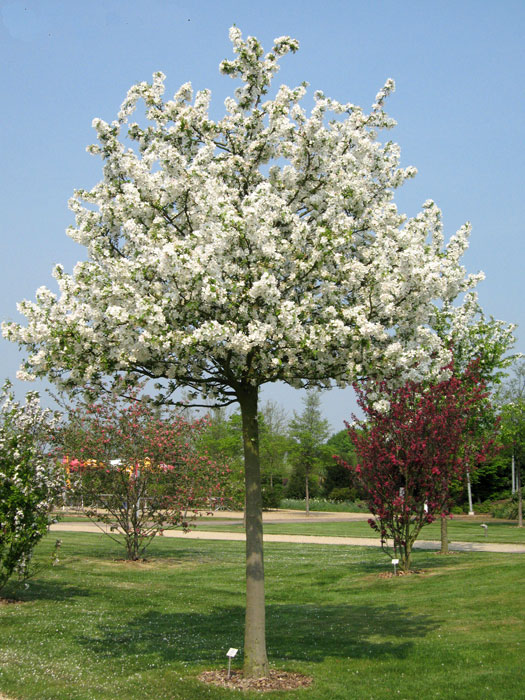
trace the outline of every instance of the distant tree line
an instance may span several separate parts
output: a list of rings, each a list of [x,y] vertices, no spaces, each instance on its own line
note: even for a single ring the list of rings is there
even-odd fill
[[[358,502],[366,500],[366,491],[354,471],[340,462],[356,467],[358,457],[347,428],[331,433],[329,422],[322,415],[319,392],[310,390],[303,396],[303,410],[290,414],[274,400],[262,405],[259,415],[261,466],[264,508],[277,508],[283,498],[297,499],[322,498],[336,502]],[[495,393],[493,403],[494,419],[500,418],[500,428],[497,434],[497,446],[484,462],[472,465],[470,476],[474,507],[478,509],[488,502],[511,500],[513,504],[501,512],[511,517],[518,518],[518,472],[523,470],[525,450],[524,388],[525,362],[515,364],[514,376],[502,384]],[[202,446],[216,459],[226,459],[234,475],[231,494],[236,506],[242,507],[243,489],[243,457],[241,417],[239,412],[228,413],[226,409],[216,409],[209,415],[209,428],[201,435]],[[455,479],[450,488],[451,508],[455,513],[468,509],[467,481]]]

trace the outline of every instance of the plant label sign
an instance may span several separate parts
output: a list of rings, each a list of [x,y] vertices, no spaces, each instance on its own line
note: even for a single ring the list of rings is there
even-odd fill
[[[231,664],[232,658],[234,658],[239,650],[235,648],[230,648],[227,653],[228,661],[228,672],[227,674],[228,680],[231,676]]]

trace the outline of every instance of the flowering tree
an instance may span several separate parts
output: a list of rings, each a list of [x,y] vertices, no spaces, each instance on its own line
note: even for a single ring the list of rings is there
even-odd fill
[[[393,539],[393,554],[400,559],[400,569],[407,571],[410,565],[412,547],[421,529],[424,525],[448,514],[451,482],[463,479],[468,468],[484,460],[494,442],[495,426],[481,425],[486,422],[488,395],[474,365],[467,370],[462,378],[452,375],[447,379],[435,384],[408,382],[398,388],[393,388],[385,382],[357,386],[358,401],[366,416],[366,421],[358,421],[347,428],[357,451],[358,463],[354,469],[367,495],[367,504],[375,519],[369,519],[370,526],[380,533],[383,549],[388,552],[387,538]],[[375,401],[378,390],[382,398],[379,402]]]
[[[236,58],[221,62],[221,71],[242,83],[225,102],[226,116],[215,122],[208,113],[210,91],[202,90],[193,97],[191,85],[186,82],[171,100],[163,100],[163,73],[131,88],[115,122],[93,121],[100,144],[89,149],[104,160],[104,179],[90,191],[77,191],[70,204],[77,218],[68,235],[87,248],[89,260],[77,264],[71,276],[57,265],[54,274],[60,289],[60,297],[41,287],[35,301],[19,305],[29,325],[5,324],[4,334],[30,351],[21,374],[47,376],[63,388],[123,375],[129,382],[141,377],[166,380],[159,389],[167,400],[181,386],[223,404],[239,402],[242,415],[245,462],[247,541],[247,580],[245,674],[263,677],[268,669],[265,640],[262,524],[257,415],[259,387],[267,382],[284,381],[295,387],[345,385],[372,373],[435,377],[449,360],[449,352],[432,328],[438,300],[449,303],[479,279],[467,276],[459,261],[468,244],[469,226],[462,227],[445,247],[440,212],[432,201],[425,202],[422,212],[410,220],[396,210],[392,192],[416,171],[399,167],[399,146],[378,141],[378,131],[394,126],[383,107],[395,84],[388,79],[369,113],[316,92],[310,115],[300,106],[307,84],[292,88],[282,85],[271,99],[268,94],[281,57],[298,49],[298,41],[280,36],[266,55],[255,37],[245,39],[236,27],[229,30]],[[140,99],[145,103],[147,124],[132,116]]]
[[[229,469],[217,463],[195,446],[196,436],[208,425],[205,419],[189,422],[180,415],[163,416],[148,403],[136,400],[126,405],[115,399],[78,408],[70,414],[69,421],[56,435],[62,453],[68,487],[82,498],[88,516],[95,522],[110,526],[110,530],[101,526],[102,530],[121,545],[122,539],[116,533],[123,533],[128,560],[139,560],[152,539],[166,529],[180,527],[187,529],[200,510],[209,510],[222,499]]]
[[[24,580],[31,574],[30,563],[34,547],[47,531],[51,521],[50,512],[56,497],[63,489],[63,474],[46,452],[46,441],[54,419],[51,412],[40,408],[37,393],[28,393],[25,405],[21,405],[15,401],[7,382],[0,395],[0,591],[14,573]]]

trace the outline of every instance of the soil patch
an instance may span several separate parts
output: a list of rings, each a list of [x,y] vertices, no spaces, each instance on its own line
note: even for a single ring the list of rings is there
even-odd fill
[[[14,604],[21,604],[25,602],[27,601],[25,601],[17,599],[8,598],[4,598],[0,597],[0,606]],[[0,700],[2,700],[2,696],[0,694]]]
[[[401,576],[417,575],[421,575],[427,573],[423,570],[410,570],[406,571],[398,570],[395,575],[392,571],[388,572],[383,572],[378,575],[378,578],[385,579],[389,579]]]
[[[275,670],[275,669],[270,670],[269,676],[260,679],[244,678],[242,671],[231,671],[231,675],[229,679],[227,669],[222,670],[206,671],[200,674],[199,679],[203,682],[227,688],[241,690],[254,690],[262,692],[280,690],[290,690],[304,687],[308,687],[312,684],[313,679],[302,674],[293,672]]]
[[[152,557],[150,558],[144,558],[137,560],[131,560],[123,558],[100,560],[98,563],[103,566],[116,568],[143,569],[148,570],[153,569],[173,567],[182,568],[195,568],[200,565],[207,563],[209,560],[203,557],[193,560],[189,560],[184,558],[168,557],[160,557],[158,558]]]

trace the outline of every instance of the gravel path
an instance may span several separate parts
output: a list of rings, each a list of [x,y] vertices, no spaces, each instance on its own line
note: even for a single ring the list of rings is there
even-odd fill
[[[290,535],[264,534],[264,542],[274,542],[304,544],[367,546],[380,547],[380,541],[376,538],[343,537],[308,535]],[[525,545],[502,543],[451,542],[448,547],[452,551],[510,553],[518,553],[525,554]],[[198,529],[185,533],[179,530],[166,530],[163,535],[165,537],[202,540],[231,541],[245,541],[244,533],[215,532]],[[102,532],[94,523],[71,522],[60,522],[51,526],[51,532]],[[440,542],[436,541],[419,540],[415,543],[414,548],[421,549],[440,549]],[[290,522],[290,518],[281,522]],[[302,522],[302,520],[294,520],[294,522]],[[271,522],[278,522],[276,519]]]

